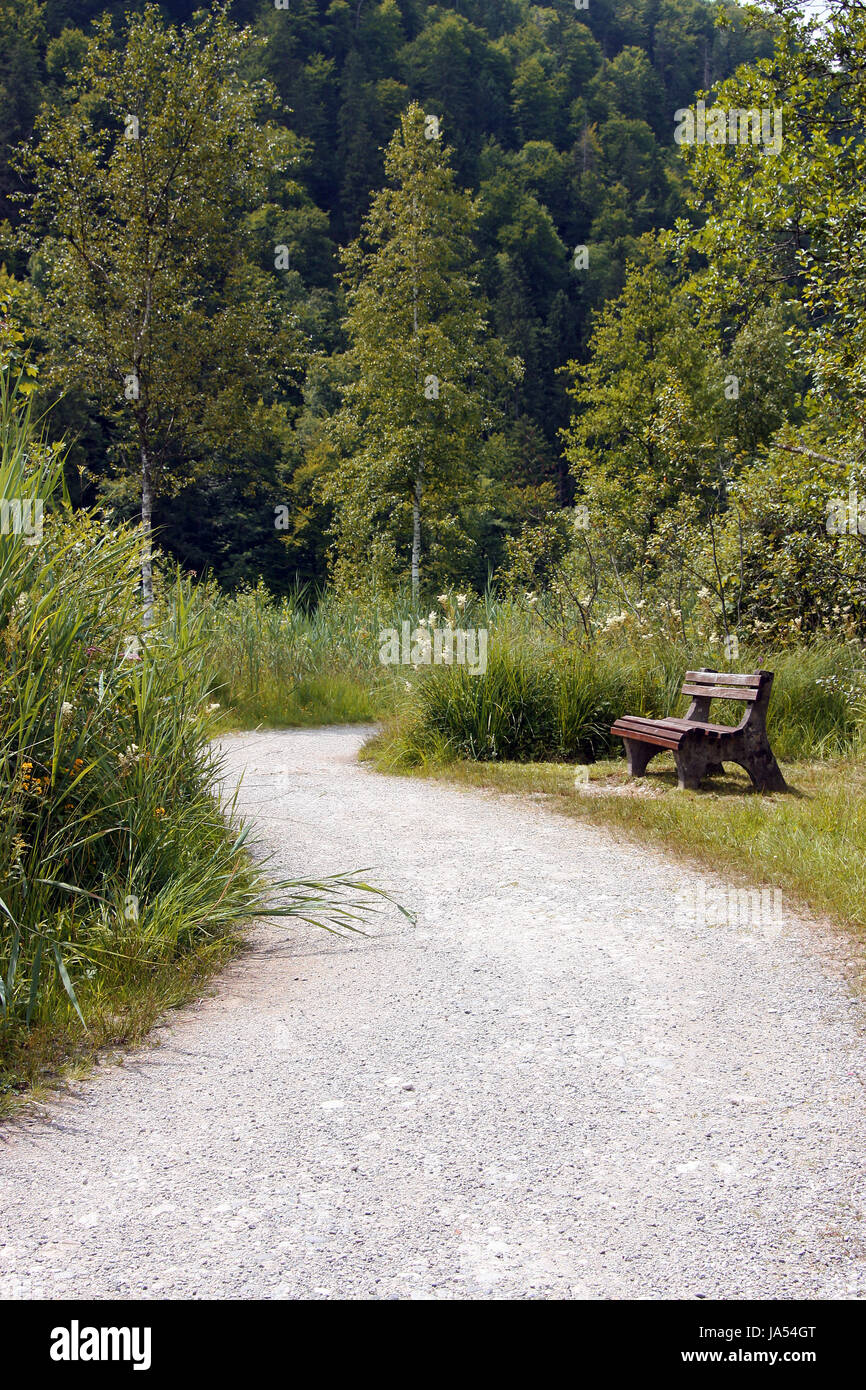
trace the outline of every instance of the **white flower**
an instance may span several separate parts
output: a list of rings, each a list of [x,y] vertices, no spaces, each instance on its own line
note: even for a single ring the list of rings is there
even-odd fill
[[[437,601],[444,607],[446,607],[448,603],[448,594],[439,594]]]
[[[127,746],[125,754],[118,754],[118,759],[122,772],[126,773],[139,759],[138,745],[132,744]]]
[[[459,594],[457,597],[457,605],[460,610],[465,609],[467,601],[468,596],[465,594]]]
[[[627,620],[628,616],[626,612],[622,611],[617,615],[609,615],[605,624],[605,630],[609,630],[623,625]]]
[[[61,725],[67,726],[72,720],[74,712],[74,707],[69,701],[63,701],[61,706],[60,717]]]
[[[535,605],[537,601],[537,595],[533,592],[526,592],[525,595],[526,602],[531,606]]]
[[[220,709],[221,707],[220,703],[216,702],[207,704],[206,711],[209,715],[213,713]]]

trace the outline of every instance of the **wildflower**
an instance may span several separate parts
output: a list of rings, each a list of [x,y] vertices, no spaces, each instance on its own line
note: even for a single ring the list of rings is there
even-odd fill
[[[461,611],[465,609],[468,597],[468,594],[458,594],[457,597],[457,606]]]
[[[211,714],[219,710],[221,706],[219,702],[212,702],[207,705],[206,710],[207,714]]]
[[[537,595],[533,592],[526,592],[525,595],[525,599],[527,603],[531,606],[535,605],[537,601]]]
[[[74,707],[69,701],[63,701],[61,706],[60,717],[60,724],[67,727],[71,723],[74,713]]]
[[[437,617],[435,611],[431,611],[428,617],[428,622],[431,627],[435,626]]]
[[[448,594],[440,594],[437,600],[443,607],[447,607],[448,603]]]
[[[166,815],[164,807],[157,807],[154,812],[155,816],[160,817]]]
[[[126,774],[132,768],[139,759],[139,753],[137,745],[132,744],[127,746],[125,754],[117,754],[122,774]]]

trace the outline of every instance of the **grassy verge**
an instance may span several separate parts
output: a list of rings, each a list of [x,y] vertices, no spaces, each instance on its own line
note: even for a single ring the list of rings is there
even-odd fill
[[[543,794],[558,812],[618,830],[632,840],[668,850],[690,863],[719,870],[738,880],[780,888],[787,897],[853,930],[860,942],[866,942],[866,902],[863,894],[862,867],[866,859],[866,760],[843,758],[783,764],[791,793],[767,796],[753,794],[745,774],[733,773],[715,778],[697,793],[678,791],[672,755],[661,754],[643,779],[629,779],[623,759],[602,760],[583,770],[590,780],[576,786],[574,765],[552,762],[428,761],[412,770],[395,764],[386,734],[368,744],[363,755],[384,771],[435,777],[467,785],[518,794]]]
[[[78,985],[77,996],[87,1023],[86,1030],[68,999],[55,991],[30,1027],[8,1029],[0,1051],[0,1120],[10,1118],[26,1103],[45,1099],[53,1087],[87,1073],[93,1065],[117,1052],[140,1045],[157,1022],[170,1010],[178,1009],[200,995],[214,976],[243,949],[243,937],[237,932],[219,928],[206,940],[197,941],[186,955],[147,966],[128,968],[112,981],[101,980],[95,987]]]

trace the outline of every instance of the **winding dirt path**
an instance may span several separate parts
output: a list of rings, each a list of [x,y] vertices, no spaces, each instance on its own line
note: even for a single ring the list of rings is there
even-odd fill
[[[782,928],[692,925],[678,921],[675,893],[712,880],[553,813],[537,802],[378,775],[355,762],[362,729],[238,735],[225,741],[231,777],[245,773],[241,804],[286,875],[364,868],[419,914],[414,928],[389,907],[367,938],[343,939],[280,924],[257,930],[252,950],[222,976],[212,996],[172,1018],[146,1047],[59,1097],[47,1116],[8,1126],[0,1138],[0,1297],[529,1298],[863,1298],[866,1128],[864,1013],[843,982],[840,941],[820,928],[786,920]]]

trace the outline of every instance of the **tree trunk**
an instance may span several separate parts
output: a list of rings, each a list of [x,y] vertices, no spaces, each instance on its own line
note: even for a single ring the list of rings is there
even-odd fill
[[[420,508],[422,492],[422,474],[420,470],[416,476],[413,500],[413,538],[411,564],[412,606],[417,613],[419,598],[420,555],[421,551],[421,515]]]
[[[420,508],[422,492],[423,467],[419,467],[416,473],[413,498],[413,536],[411,566],[411,587],[413,608],[417,614],[419,599],[419,586],[421,539],[421,527]],[[416,261],[413,265],[413,336],[417,343],[419,332],[418,303],[418,278]],[[416,360],[416,391],[420,389],[421,369]],[[413,198],[413,216],[417,218],[418,210],[417,198]]]
[[[141,444],[142,501],[141,514],[142,527],[141,560],[143,615],[143,625],[146,630],[152,625],[153,615],[152,533],[152,513],[153,499],[151,465],[146,443]]]

